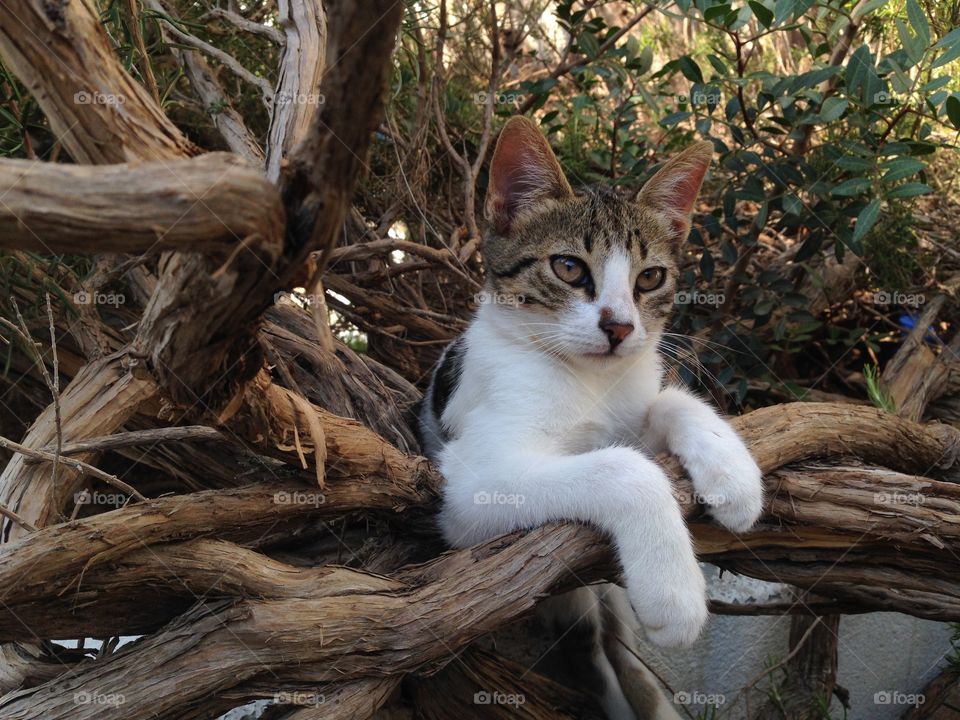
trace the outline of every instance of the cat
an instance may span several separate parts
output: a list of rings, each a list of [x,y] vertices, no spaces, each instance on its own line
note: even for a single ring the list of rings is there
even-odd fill
[[[465,333],[443,351],[418,412],[423,451],[436,462],[445,480],[439,522],[445,539],[452,547],[467,547],[497,535],[553,521],[571,520],[590,524],[610,535],[623,570],[624,600],[595,587],[572,592],[558,615],[569,628],[586,618],[598,643],[605,611],[621,605],[617,618],[632,610],[650,642],[665,646],[687,646],[699,637],[708,615],[704,577],[669,479],[653,458],[663,450],[677,455],[715,520],[736,533],[748,530],[760,516],[763,502],[761,471],[731,426],[700,399],[680,387],[665,387],[658,346],[675,300],[682,247],[688,235],[694,203],[712,158],[712,143],[696,142],[666,162],[631,200],[600,186],[573,191],[545,137],[530,119],[514,116],[502,129],[491,161],[485,211],[488,227],[482,248],[487,281],[475,316]],[[625,717],[632,702],[620,672],[624,664],[607,651],[598,658],[606,686],[603,704],[610,716]]]

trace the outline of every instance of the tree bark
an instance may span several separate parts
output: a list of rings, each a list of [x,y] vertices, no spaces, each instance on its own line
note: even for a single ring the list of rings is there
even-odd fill
[[[190,159],[129,163],[99,167],[40,163],[24,160],[0,159],[0,184],[8,189],[0,206],[0,247],[50,253],[97,253],[109,252],[142,254],[173,250],[207,253],[225,258],[241,244],[263,254],[264,262],[271,263],[278,257],[285,219],[282,205],[274,187],[235,154],[213,153]]]
[[[169,160],[199,153],[199,149],[189,142],[165,115],[146,90],[123,69],[91,3],[62,0],[11,0],[0,5],[0,55],[5,65],[30,89],[50,123],[53,132],[76,162],[93,164],[120,163],[140,159]]]

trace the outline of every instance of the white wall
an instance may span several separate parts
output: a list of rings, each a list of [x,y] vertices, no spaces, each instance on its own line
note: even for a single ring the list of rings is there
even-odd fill
[[[911,695],[917,695],[945,664],[945,655],[949,652],[951,629],[948,624],[917,619],[897,613],[874,613],[843,617],[840,624],[838,684],[850,691],[849,720],[893,720],[901,716]],[[645,644],[645,655],[663,680],[691,700],[710,700],[709,695],[722,696],[719,718],[733,720],[746,717],[746,700],[738,691],[769,667],[784,658],[788,651],[790,617],[712,616],[703,639],[692,649],[665,651]],[[761,600],[781,595],[784,587],[728,574],[720,581],[716,568],[706,565],[705,570],[711,579],[711,595],[722,599]],[[765,699],[762,680],[750,700],[752,709]],[[842,708],[835,698],[830,710],[834,718],[843,718]],[[692,702],[688,708],[695,717],[704,705]]]

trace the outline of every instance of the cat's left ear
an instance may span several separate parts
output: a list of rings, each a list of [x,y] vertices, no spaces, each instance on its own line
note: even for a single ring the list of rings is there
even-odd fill
[[[686,148],[667,162],[643,187],[638,197],[639,202],[659,212],[666,214],[671,226],[681,241],[685,240],[690,228],[691,217],[694,205],[713,154],[713,144],[708,141],[700,141]]]

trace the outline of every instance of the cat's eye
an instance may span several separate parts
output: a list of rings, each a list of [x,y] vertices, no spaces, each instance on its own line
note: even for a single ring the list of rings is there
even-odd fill
[[[635,287],[637,293],[649,292],[658,288],[663,284],[666,276],[666,270],[662,267],[652,267],[641,271],[637,278]]]
[[[585,263],[577,258],[569,256],[554,256],[551,260],[551,268],[559,279],[573,286],[579,286],[587,284],[590,279],[590,273]]]

